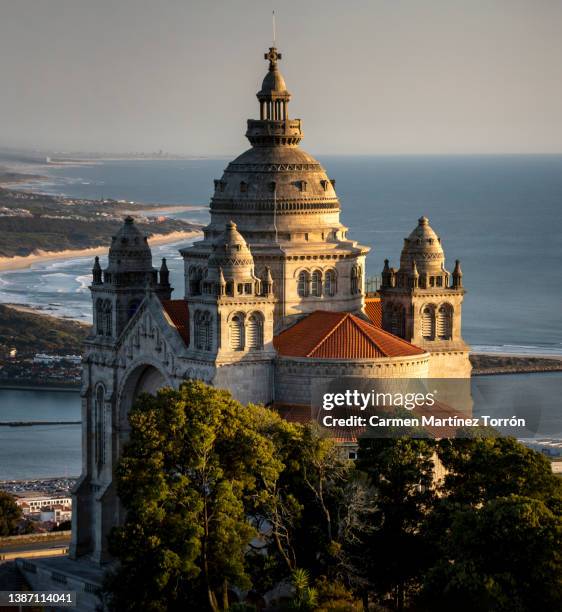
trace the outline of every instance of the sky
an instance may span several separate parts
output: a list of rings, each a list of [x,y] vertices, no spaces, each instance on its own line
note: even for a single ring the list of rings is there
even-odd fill
[[[280,66],[292,96],[289,115],[303,119],[304,148],[315,154],[409,154],[562,153],[562,2],[555,0],[279,0],[0,0],[0,146],[67,151],[127,152],[160,150],[184,155],[231,155],[248,147],[244,137],[246,119],[258,116],[257,92],[268,67],[262,55],[272,43],[271,10],[276,9],[277,47],[284,54]]]

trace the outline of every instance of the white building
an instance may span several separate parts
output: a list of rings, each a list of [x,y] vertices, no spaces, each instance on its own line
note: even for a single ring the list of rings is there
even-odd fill
[[[290,95],[278,67],[279,53],[272,47],[265,56],[269,68],[258,93],[259,119],[248,119],[246,135],[252,146],[229,164],[215,184],[210,206],[211,220],[200,241],[180,251],[184,259],[185,285],[183,295],[173,300],[166,260],[156,270],[147,241],[130,217],[112,240],[107,266],[103,271],[96,257],[91,288],[94,314],[93,331],[85,345],[82,392],[83,451],[82,474],[73,493],[73,517],[71,558],[80,561],[67,566],[68,575],[99,567],[110,560],[106,535],[125,518],[112,476],[128,434],[128,412],[140,392],[154,393],[163,386],[178,388],[185,379],[197,379],[231,391],[239,401],[261,403],[279,408],[285,415],[311,413],[311,389],[316,382],[349,376],[371,379],[446,377],[470,377],[468,349],[461,336],[462,277],[459,265],[451,275],[446,269],[442,243],[423,216],[405,242],[399,271],[385,267],[380,297],[367,298],[364,291],[365,257],[370,249],[354,241],[340,220],[340,204],[333,181],[318,161],[298,147],[303,136],[301,119],[289,119]]]

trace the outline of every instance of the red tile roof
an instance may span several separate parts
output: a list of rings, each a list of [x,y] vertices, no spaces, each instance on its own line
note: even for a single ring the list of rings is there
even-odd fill
[[[375,326],[382,328],[382,303],[380,297],[367,297],[365,300],[365,305],[364,312]]]
[[[274,338],[274,346],[280,355],[292,357],[307,357],[321,359],[361,359],[410,356],[424,354],[424,350],[401,339],[350,313],[344,312],[315,311]]]
[[[189,344],[189,313],[187,300],[162,300],[164,311],[168,318],[170,323],[175,327],[186,344]]]

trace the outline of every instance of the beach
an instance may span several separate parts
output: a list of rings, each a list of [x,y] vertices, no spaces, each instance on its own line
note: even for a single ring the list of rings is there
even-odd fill
[[[108,250],[108,245],[98,247],[85,249],[58,251],[37,251],[36,253],[26,256],[4,257],[0,257],[0,271],[5,271],[29,268],[31,265],[48,261],[74,258],[91,257],[95,256],[106,255]],[[150,246],[169,244],[193,238],[201,233],[197,231],[176,231],[168,234],[156,235],[149,238],[149,242]]]

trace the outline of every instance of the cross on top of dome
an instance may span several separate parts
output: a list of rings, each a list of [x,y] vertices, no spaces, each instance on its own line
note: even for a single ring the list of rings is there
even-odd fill
[[[273,70],[276,68],[278,60],[282,59],[282,54],[278,52],[275,47],[270,47],[268,52],[264,54],[264,59],[269,61],[269,70]]]

